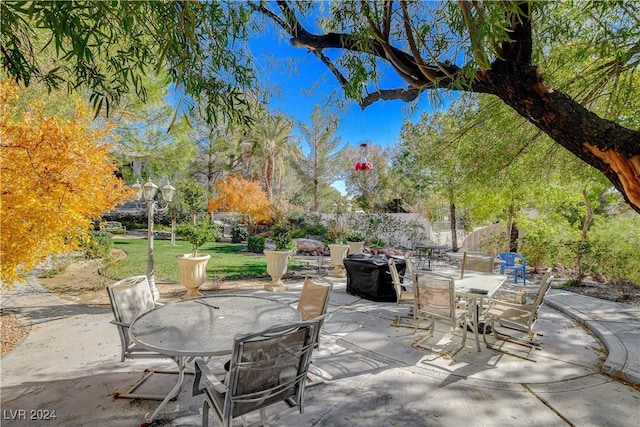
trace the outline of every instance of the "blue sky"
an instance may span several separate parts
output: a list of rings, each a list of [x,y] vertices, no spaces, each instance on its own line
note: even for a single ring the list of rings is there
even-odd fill
[[[254,54],[258,56],[259,79],[270,82],[272,86],[279,85],[280,95],[274,95],[268,109],[274,111],[280,111],[295,118],[297,122],[301,121],[310,124],[312,111],[315,105],[324,105],[331,91],[338,89],[338,95],[343,96],[337,81],[329,69],[312,54],[301,48],[292,47],[286,40],[277,39],[276,34],[252,40],[250,44]],[[346,112],[337,114],[340,120],[337,136],[341,136],[341,143],[356,146],[365,141],[369,141],[374,145],[386,146],[396,143],[399,137],[402,124],[405,119],[416,121],[424,111],[432,111],[434,107],[429,104],[428,96],[424,96],[411,114],[409,104],[401,101],[379,101],[362,111],[356,103],[351,101]],[[383,88],[405,87],[394,74],[389,73],[389,80],[396,83],[392,86],[383,84]],[[314,91],[311,96],[308,91]]]

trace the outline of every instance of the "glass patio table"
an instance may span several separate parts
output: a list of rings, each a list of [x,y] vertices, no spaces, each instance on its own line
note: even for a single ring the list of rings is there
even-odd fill
[[[178,365],[178,381],[154,412],[145,416],[148,421],[152,421],[169,401],[178,394],[182,385],[187,363],[197,357],[208,357],[219,356],[231,353],[235,335],[258,331],[277,324],[301,320],[299,312],[294,307],[264,298],[245,296],[214,296],[169,303],[141,315],[130,326],[129,333],[132,340],[146,349],[173,357]]]

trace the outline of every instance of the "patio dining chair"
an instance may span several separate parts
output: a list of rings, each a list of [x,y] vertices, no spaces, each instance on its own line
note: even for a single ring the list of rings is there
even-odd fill
[[[202,426],[208,426],[209,418],[209,409],[211,408],[223,427],[231,426],[235,418],[242,417],[243,425],[247,414],[258,410],[261,418],[256,422],[263,426],[297,409],[302,415],[304,408],[304,392],[317,329],[319,325],[318,320],[313,320],[277,325],[259,332],[237,335],[234,340],[229,372],[223,382],[212,373],[204,359],[199,358],[194,361],[196,373],[193,385],[193,396],[204,394],[202,418]],[[274,410],[273,414],[267,417],[266,408],[283,401],[289,407],[287,411]]]
[[[460,307],[456,300],[455,289],[455,282],[452,277],[444,276],[428,272],[416,273],[414,282],[415,290],[416,312],[415,314],[417,321],[414,333],[419,328],[422,321],[426,319],[429,323],[428,328],[430,332],[413,343],[413,347],[419,347],[421,343],[429,338],[433,337],[436,321],[440,321],[449,323],[454,331],[458,326],[462,326],[463,334],[461,346],[454,351],[450,356],[454,355],[465,346],[467,335],[467,327],[469,322],[467,310]]]
[[[461,279],[464,278],[464,271],[490,272],[489,273],[493,272],[495,259],[491,256],[477,253],[472,253],[464,252],[463,257],[461,264]]]
[[[406,290],[406,285],[408,281],[413,282],[413,278],[415,271],[410,257],[405,257],[405,262],[406,268],[403,280],[401,278],[393,258],[389,258],[389,271],[391,275],[392,281],[397,298],[397,305],[410,305],[409,316],[395,316],[395,317],[391,325],[393,327],[402,327],[415,328],[416,325],[415,320],[415,286],[411,283],[411,290]]]
[[[508,270],[512,270],[514,275],[514,283],[518,283],[518,271],[522,272],[523,282],[526,286],[526,258],[520,254],[512,252],[502,252],[497,255],[503,262],[500,267],[500,274],[504,274]]]
[[[121,343],[121,363],[128,359],[153,358],[157,359],[162,358],[172,359],[171,357],[150,351],[135,344],[129,337],[129,326],[137,317],[155,308],[158,304],[154,302],[146,275],[130,277],[108,285],[107,289],[114,318],[111,323],[116,325]],[[163,400],[165,395],[138,394],[135,391],[155,373],[175,373],[171,371],[151,370],[147,369],[142,379],[135,384],[125,393],[117,393],[115,397],[126,398],[133,398],[155,400]]]
[[[502,300],[491,299],[487,310],[483,313],[485,321],[490,327],[491,332],[496,339],[510,342],[526,346],[531,348],[535,347],[539,347],[539,343],[534,341],[534,332],[533,330],[538,318],[538,312],[550,287],[553,277],[550,273],[550,268],[544,276],[534,300],[532,303],[519,304]],[[501,333],[496,330],[496,324],[504,328],[526,333],[526,339],[521,338]],[[484,329],[483,337],[485,344],[488,348],[499,349],[489,344],[486,338],[487,332],[487,328]]]
[[[333,285],[333,283],[323,277],[317,276],[306,276],[301,293],[300,297],[297,303],[297,309],[300,314],[303,321],[315,319],[319,319],[319,325],[315,332],[316,334],[314,342],[315,347],[319,348],[319,336],[325,319]]]

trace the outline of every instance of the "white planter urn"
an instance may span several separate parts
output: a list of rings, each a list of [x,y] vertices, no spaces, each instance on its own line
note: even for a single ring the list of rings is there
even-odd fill
[[[204,254],[195,256],[191,253],[175,257],[179,265],[180,279],[180,284],[186,288],[187,292],[182,298],[194,298],[202,295],[197,289],[206,281],[206,266],[211,256],[208,254]]]
[[[329,274],[330,276],[335,277],[346,277],[343,260],[347,255],[349,249],[349,245],[335,244],[329,244],[330,254],[330,261],[334,268]]]
[[[264,289],[268,291],[282,291],[287,289],[287,286],[282,282],[281,277],[287,272],[288,262],[288,258],[291,252],[287,250],[264,250],[267,261],[267,273],[271,276],[272,280],[269,284],[264,286]]]
[[[349,255],[360,254],[363,252],[364,242],[347,242],[348,246],[349,246],[348,253]]]

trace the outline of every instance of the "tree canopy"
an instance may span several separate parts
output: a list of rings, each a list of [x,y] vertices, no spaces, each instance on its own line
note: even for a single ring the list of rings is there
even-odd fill
[[[640,137],[638,116],[640,47],[640,5],[635,2],[550,2],[528,1],[479,2],[381,1],[343,2],[280,2],[1,2],[3,21],[1,60],[4,70],[15,80],[28,85],[35,78],[54,86],[64,82],[72,89],[90,87],[97,108],[105,101],[114,101],[131,89],[142,97],[146,96],[139,76],[166,67],[173,81],[195,99],[203,100],[207,118],[216,123],[220,114],[233,119],[245,119],[246,98],[260,95],[252,83],[257,80],[244,42],[258,28],[250,18],[250,10],[274,24],[288,37],[293,45],[307,50],[331,71],[344,90],[345,95],[365,107],[379,101],[396,99],[409,102],[424,96],[436,96],[443,90],[483,93],[495,96],[579,159],[602,172],[636,211],[640,212]],[[53,61],[42,61],[34,52],[49,48]],[[559,68],[565,76],[561,81],[554,74]]]
[[[10,286],[22,273],[27,272],[41,262],[50,254],[62,253],[76,247],[80,239],[86,238],[93,219],[133,196],[133,191],[114,175],[117,166],[108,159],[109,142],[113,137],[108,125],[97,126],[92,123],[90,112],[72,99],[65,98],[56,102],[71,102],[75,108],[70,117],[51,117],[45,111],[47,106],[56,101],[50,97],[36,96],[22,106],[17,86],[5,82],[0,82],[0,132],[2,163],[0,178],[2,189],[0,212],[2,219],[2,236],[0,248],[0,281]]]

